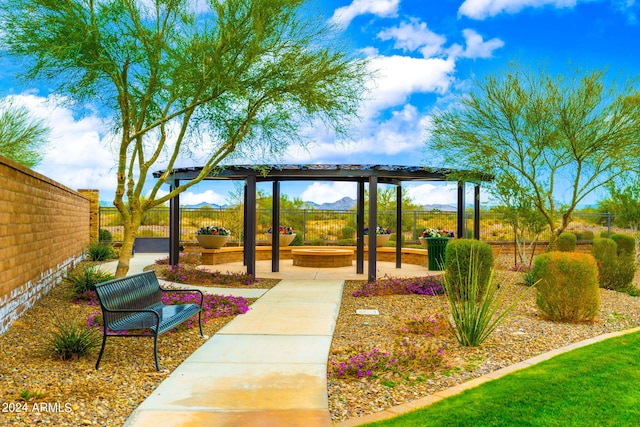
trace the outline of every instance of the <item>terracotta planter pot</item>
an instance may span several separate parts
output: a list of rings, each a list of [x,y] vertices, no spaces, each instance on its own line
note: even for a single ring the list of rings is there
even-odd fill
[[[196,235],[197,240],[202,247],[206,249],[219,249],[225,245],[230,236],[226,235]]]
[[[389,240],[391,236],[391,234],[380,234],[376,235],[376,247],[381,247],[385,245]],[[364,236],[364,241],[366,247],[368,244],[369,238],[368,234]]]
[[[289,245],[294,239],[296,235],[295,233],[293,234],[279,234],[279,243],[280,247],[284,247]],[[265,234],[265,235],[269,243],[270,245],[272,241],[272,234],[266,233]]]

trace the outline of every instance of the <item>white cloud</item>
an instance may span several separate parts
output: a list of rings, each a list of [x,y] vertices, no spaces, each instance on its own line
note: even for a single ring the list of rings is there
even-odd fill
[[[455,70],[455,62],[449,59],[431,58],[416,58],[405,56],[396,55],[392,56],[380,56],[370,59],[370,66],[376,76],[369,89],[370,98],[366,105],[370,115],[374,115],[379,111],[392,107],[404,104],[410,95],[416,93],[446,93],[453,80],[453,74]]]
[[[433,32],[427,28],[427,24],[416,19],[413,19],[409,22],[402,22],[399,26],[386,29],[378,33],[377,37],[382,40],[395,40],[394,48],[409,51],[420,51],[425,58],[436,56],[442,52],[442,46],[446,41],[446,37]]]
[[[459,15],[474,19],[480,20],[503,13],[514,14],[519,12],[526,7],[531,7],[536,8],[550,5],[559,8],[575,7],[577,0],[465,0],[458,10]]]
[[[26,107],[36,116],[45,120],[52,130],[50,143],[45,149],[45,155],[41,164],[34,168],[38,172],[72,189],[98,189],[101,193],[101,199],[112,199],[116,183],[114,155],[106,148],[101,134],[104,130],[104,126],[100,118],[91,114],[75,119],[71,110],[59,105],[60,100],[53,97],[46,98],[31,94],[24,94],[11,97],[15,102]]]
[[[457,205],[457,183],[423,183],[421,184],[409,184],[404,186],[403,189],[404,193],[414,202],[421,205],[431,204],[443,204],[455,206]],[[471,203],[473,199],[471,197],[474,189],[469,186],[466,190],[466,202]]]
[[[210,204],[223,205],[227,203],[227,199],[226,197],[212,190],[207,190],[200,193],[196,193],[188,191],[185,192],[180,195],[180,205],[197,205],[201,203],[206,203]]]
[[[449,50],[449,54],[453,57],[476,58],[492,58],[494,50],[504,47],[504,42],[496,37],[485,42],[482,36],[473,30],[469,29],[464,29],[463,33],[466,42],[466,46],[464,49],[455,43]]]
[[[372,14],[376,16],[385,18],[398,16],[397,15],[400,0],[355,0],[348,6],[341,7],[335,10],[333,15],[330,19],[330,22],[342,28],[348,27],[351,22],[355,17],[366,14]]]
[[[311,201],[319,204],[326,203],[331,203],[339,200],[344,197],[350,197],[354,199],[357,197],[357,187],[356,183],[350,182],[314,182],[302,192],[300,198],[304,201]]]

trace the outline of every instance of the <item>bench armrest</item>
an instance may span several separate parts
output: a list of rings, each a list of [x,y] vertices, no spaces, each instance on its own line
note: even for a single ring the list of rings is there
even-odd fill
[[[203,304],[204,298],[203,292],[197,289],[167,289],[161,288],[162,293],[163,292],[188,292],[199,293],[201,297],[201,300],[199,306],[201,310],[203,308]]]

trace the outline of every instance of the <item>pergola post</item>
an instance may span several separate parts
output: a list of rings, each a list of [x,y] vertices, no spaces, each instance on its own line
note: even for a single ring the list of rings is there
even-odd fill
[[[356,233],[356,274],[364,274],[364,233],[363,235],[364,227],[364,201],[365,185],[364,181],[358,181],[357,194],[357,198]]]
[[[276,179],[272,184],[272,233],[271,237],[272,251],[272,272],[279,272],[279,260],[280,248],[279,237],[280,215],[280,182]]]
[[[251,174],[246,177],[246,185],[245,189],[246,195],[246,221],[244,241],[244,249],[246,256],[247,273],[255,276],[256,272],[256,176]]]
[[[368,253],[368,282],[374,282],[376,279],[376,255],[377,253],[376,248],[377,234],[376,236],[377,220],[377,190],[378,176],[369,176],[369,218]]]
[[[169,264],[176,267],[179,263],[180,241],[180,213],[179,194],[170,199],[170,221],[169,244]],[[170,186],[170,191],[172,191],[179,186],[179,180],[172,180]]]
[[[458,181],[457,208],[457,238],[466,238],[465,221],[465,183],[462,181]]]
[[[401,268],[402,251],[402,222],[402,187],[400,183],[396,187],[396,268]]]
[[[474,231],[473,235],[475,240],[480,240],[480,185],[476,184],[474,187]]]

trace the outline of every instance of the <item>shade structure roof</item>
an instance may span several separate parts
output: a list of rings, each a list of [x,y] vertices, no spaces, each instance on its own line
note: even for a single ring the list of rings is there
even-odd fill
[[[465,181],[474,182],[489,181],[493,179],[490,174],[452,169],[420,166],[360,164],[272,164],[268,165],[224,165],[218,167],[204,179],[210,180],[243,179],[249,176],[255,176],[257,181],[324,180],[347,181],[365,181],[372,177],[377,177],[380,183],[397,183],[401,181],[423,180],[436,181],[443,181],[452,180],[451,176],[464,176]],[[192,180],[200,174],[202,167],[187,167],[174,169],[171,171],[161,170],[153,173],[154,177],[167,176],[176,180]]]
[[[256,182],[273,182],[273,198],[272,228],[278,230],[280,213],[280,182],[285,181],[350,181],[358,183],[357,210],[357,230],[356,267],[357,273],[363,273],[364,255],[364,239],[369,238],[368,261],[368,280],[373,281],[376,277],[376,234],[364,235],[364,217],[365,183],[369,190],[369,211],[368,228],[374,230],[377,226],[377,184],[392,184],[397,186],[396,205],[396,230],[402,230],[402,219],[401,204],[397,201],[402,199],[402,181],[458,181],[458,236],[466,235],[464,215],[464,182],[471,182],[475,183],[474,208],[474,238],[479,238],[479,191],[480,183],[492,180],[492,176],[486,173],[419,166],[340,164],[274,164],[270,165],[226,165],[218,167],[203,179],[210,180],[245,180],[244,199],[244,246],[245,262],[248,274],[255,274],[255,243]],[[175,266],[178,262],[180,227],[179,194],[170,201],[170,263]],[[174,188],[182,181],[189,181],[199,178],[203,170],[202,166],[181,168],[154,172],[154,177],[163,179]],[[272,271],[279,272],[279,239],[272,239]],[[396,267],[401,268],[401,239],[396,239]]]

